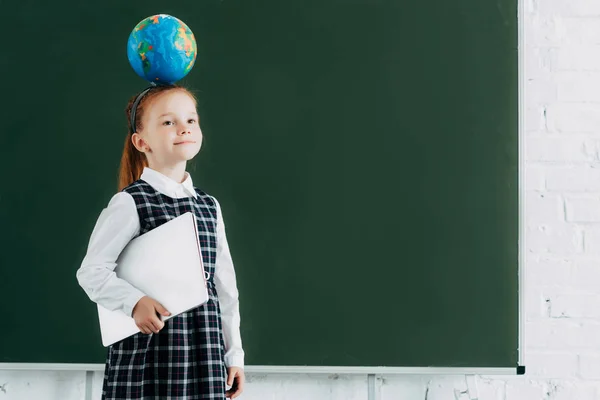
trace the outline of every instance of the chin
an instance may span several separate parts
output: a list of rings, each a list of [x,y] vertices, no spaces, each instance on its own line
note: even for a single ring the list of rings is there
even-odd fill
[[[192,159],[198,154],[200,149],[190,149],[190,150],[183,152],[182,157],[187,161],[191,160]]]

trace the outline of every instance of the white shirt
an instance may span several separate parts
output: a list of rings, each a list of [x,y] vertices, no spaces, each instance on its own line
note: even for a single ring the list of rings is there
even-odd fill
[[[86,254],[76,275],[79,283],[91,300],[110,310],[121,310],[131,317],[133,308],[145,294],[124,280],[117,277],[114,271],[117,259],[124,247],[140,233],[140,223],[135,201],[128,192],[119,192],[113,196],[107,207],[102,210],[91,235]],[[217,208],[217,248],[214,281],[218,294],[221,312],[223,333],[225,348],[225,365],[244,368],[244,355],[239,327],[240,321],[238,294],[235,272],[226,237],[224,223],[219,203],[214,198]],[[158,191],[172,198],[198,197],[194,189],[191,176],[187,173],[184,181],[180,183],[147,166],[140,177]]]

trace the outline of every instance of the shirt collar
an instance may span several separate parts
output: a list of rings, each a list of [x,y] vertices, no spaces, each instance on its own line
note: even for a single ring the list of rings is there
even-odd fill
[[[186,177],[182,183],[177,182],[169,177],[155,170],[148,167],[144,167],[142,174],[140,178],[152,186],[158,191],[170,197],[177,198],[193,196],[196,199],[197,194],[194,188],[191,176],[187,171],[185,173]]]

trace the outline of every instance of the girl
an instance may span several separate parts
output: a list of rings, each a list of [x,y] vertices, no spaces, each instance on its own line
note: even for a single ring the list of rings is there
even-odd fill
[[[135,320],[140,332],[109,347],[106,363],[102,399],[214,399],[235,398],[241,394],[244,384],[244,355],[239,328],[240,321],[235,273],[227,242],[221,209],[216,199],[193,186],[191,176],[186,171],[186,163],[199,152],[202,141],[194,95],[182,87],[172,85],[151,87],[131,99],[126,110],[129,128],[121,161],[119,191],[101,213],[92,233],[86,255],[77,273],[78,282],[91,300],[110,310],[120,309]],[[169,315],[162,305],[117,276],[114,271],[119,254],[129,241],[188,211],[193,211],[196,217],[203,260],[208,279],[209,302],[204,305],[179,315],[163,323],[157,314]],[[226,384],[232,387],[226,392]]]

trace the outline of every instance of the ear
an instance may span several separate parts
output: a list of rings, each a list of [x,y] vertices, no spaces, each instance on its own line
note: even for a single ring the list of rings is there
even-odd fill
[[[144,153],[150,151],[149,145],[148,144],[140,134],[136,132],[132,134],[132,139],[131,139],[134,146],[137,150]]]

